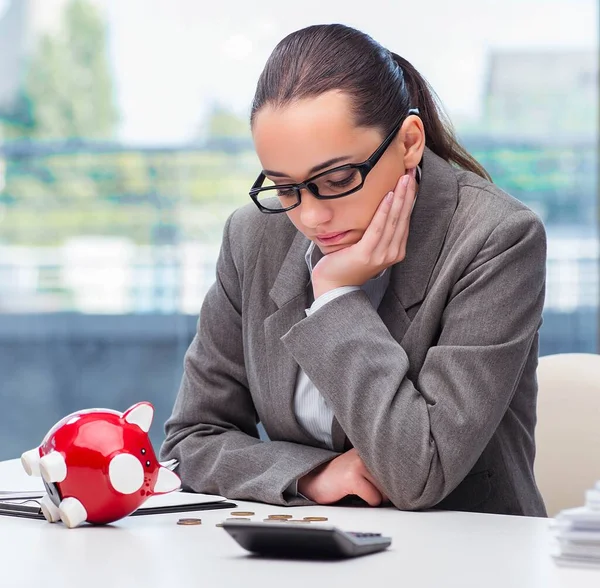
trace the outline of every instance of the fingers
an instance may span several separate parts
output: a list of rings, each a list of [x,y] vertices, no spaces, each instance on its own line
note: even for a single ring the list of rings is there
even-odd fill
[[[417,183],[415,177],[415,171],[414,167],[411,171],[407,185],[400,214],[400,221],[405,222],[409,221],[415,201],[417,188]]]
[[[400,260],[404,255],[410,220],[416,192],[416,182],[414,178],[414,170],[410,170],[400,177],[394,191],[389,193],[382,201],[375,214],[361,241],[365,256],[373,263],[383,266],[388,266]]]
[[[390,247],[395,254],[395,262],[404,259],[410,226],[410,220],[415,201],[417,184],[413,174],[407,186],[405,196],[400,210],[399,221],[396,226],[395,233],[391,243]]]
[[[357,495],[371,506],[379,506],[382,502],[383,498],[382,495],[374,485],[365,478],[361,476],[357,476],[353,488],[350,493]]]
[[[374,215],[361,240],[360,243],[367,255],[370,255],[373,250],[375,249],[382,237],[394,199],[394,192],[389,192],[382,200]]]
[[[395,262],[396,255],[399,248],[395,242],[402,231],[402,214],[406,200],[406,196],[409,186],[412,182],[410,175],[406,174],[399,178],[394,192],[393,201],[386,219],[386,223],[381,235],[380,239],[374,250],[373,255],[374,259],[383,264],[391,263]]]
[[[369,483],[377,489],[382,498],[382,502],[390,502],[389,498],[386,495],[380,487],[380,486],[372,475],[366,467],[361,458],[361,463],[362,467],[360,473]]]

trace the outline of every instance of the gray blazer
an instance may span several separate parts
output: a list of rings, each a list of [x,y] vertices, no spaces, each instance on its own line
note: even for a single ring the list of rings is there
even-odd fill
[[[533,475],[537,385],[538,333],[544,300],[546,239],[542,222],[527,207],[473,173],[457,170],[427,149],[422,162],[422,179],[411,219],[406,259],[391,268],[390,282],[379,308],[374,310],[363,290],[340,296],[309,317],[304,314],[312,301],[310,278],[304,258],[309,242],[284,215],[262,215],[252,203],[236,211],[226,223],[215,283],[203,301],[197,334],[186,353],[182,384],[166,432],[161,459],[176,458],[184,486],[196,491],[283,505],[311,504],[301,497],[290,497],[285,491],[293,481],[352,446],[396,507],[409,510],[433,508],[541,516],[546,512]],[[328,450],[299,427],[292,408],[298,366],[302,368],[334,410],[333,438],[335,451]],[[271,441],[258,439],[257,422],[262,423]]]

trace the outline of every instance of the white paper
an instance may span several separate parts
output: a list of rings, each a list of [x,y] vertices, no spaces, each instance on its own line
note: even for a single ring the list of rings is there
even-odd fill
[[[0,500],[5,499],[30,498],[36,496],[41,497],[46,493],[41,477],[28,476],[24,470],[19,459],[15,459],[4,462],[0,479]],[[152,496],[142,505],[141,509],[205,503],[227,500],[220,496],[177,491],[164,495]]]
[[[19,500],[40,498],[45,494],[39,491],[14,491],[16,492],[8,491],[0,491],[0,501]]]
[[[4,462],[0,479],[0,500],[21,497],[30,498],[34,496],[42,496],[46,493],[41,477],[28,476],[24,470],[19,458]],[[150,497],[140,508],[153,508],[206,503],[227,500],[220,496],[177,491],[172,493]]]
[[[0,490],[6,492],[38,492],[41,496],[46,492],[41,477],[28,476],[21,463],[20,459],[13,459],[2,463],[2,468],[0,476]]]
[[[162,495],[152,496],[140,507],[140,509],[178,506],[196,504],[203,504],[211,502],[221,502],[226,500],[223,496],[200,494],[180,491]]]
[[[568,526],[574,529],[596,529],[600,530],[600,511],[591,509],[584,507],[574,507],[576,508],[566,509],[560,512],[555,518],[556,524],[560,527]]]
[[[559,566],[566,567],[588,568],[593,569],[600,569],[600,561],[583,557],[574,557],[570,556],[552,555],[553,559]]]

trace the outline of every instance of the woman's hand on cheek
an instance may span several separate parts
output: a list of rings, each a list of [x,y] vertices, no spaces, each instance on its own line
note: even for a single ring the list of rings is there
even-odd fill
[[[336,288],[346,286],[361,286],[387,268],[405,258],[410,218],[415,197],[416,183],[411,174],[404,174],[399,180],[394,191],[385,196],[381,202],[364,234],[358,243],[325,256],[317,263],[312,274],[313,289],[315,299],[327,292]]]

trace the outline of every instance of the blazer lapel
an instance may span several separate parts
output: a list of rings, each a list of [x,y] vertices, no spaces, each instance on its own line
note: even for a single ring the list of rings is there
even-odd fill
[[[422,163],[422,179],[411,217],[410,229],[405,260],[390,268],[390,283],[378,309],[378,313],[392,336],[401,344],[411,323],[407,310],[423,301],[458,201],[458,184],[455,170],[446,162],[426,148]],[[295,324],[305,317],[305,309],[312,303],[311,294],[310,275],[304,258],[309,242],[299,231],[293,241],[269,294],[279,309],[264,321],[266,341],[270,392],[274,413],[279,415],[269,427],[276,435],[291,441],[316,446],[321,445],[306,433],[298,423],[294,412],[293,401],[298,371],[297,363],[286,351],[280,339]],[[340,452],[350,449],[351,445],[335,416],[332,427],[332,438],[334,450]]]
[[[270,402],[277,417],[269,423],[270,436],[308,445],[319,446],[318,442],[310,437],[299,424],[294,413],[293,401],[299,367],[280,340],[293,326],[305,317],[305,310],[311,302],[310,274],[304,258],[309,242],[299,231],[294,238],[271,290],[269,295],[279,308],[264,321],[270,395]]]
[[[455,170],[445,161],[426,148],[422,159],[422,180],[419,186],[417,198],[412,212],[405,260],[390,268],[390,282],[378,309],[378,313],[392,336],[399,344],[403,343],[411,322],[407,311],[424,300],[436,264],[438,260],[454,213],[458,204],[458,184]],[[352,447],[337,419],[334,417],[332,433],[335,451],[345,451]]]
[[[439,257],[452,219],[458,204],[458,182],[455,168],[426,148],[422,159],[422,178],[411,217],[405,260],[392,267],[390,286],[403,309],[407,311],[413,306],[421,302],[425,297],[435,265]],[[394,304],[394,299],[388,296],[388,290],[382,309]],[[386,325],[392,332],[391,325],[386,320]],[[400,323],[405,322],[401,316]]]

